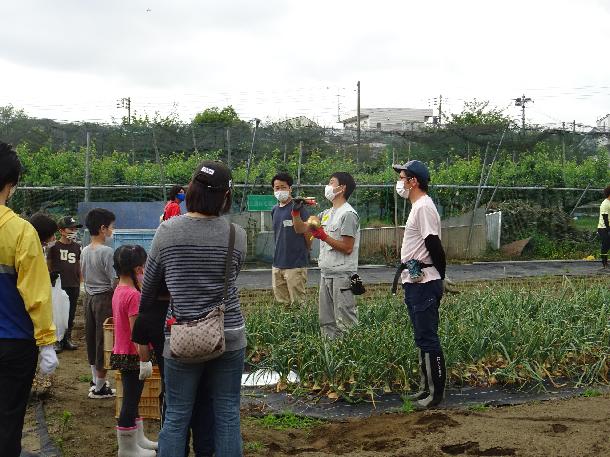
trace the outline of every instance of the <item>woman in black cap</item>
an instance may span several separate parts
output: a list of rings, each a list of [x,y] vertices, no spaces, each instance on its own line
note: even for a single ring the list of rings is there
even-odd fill
[[[216,457],[242,456],[242,441],[240,431],[240,390],[246,343],[245,326],[235,282],[246,256],[246,233],[242,228],[231,223],[223,216],[231,209],[232,179],[230,170],[220,162],[204,161],[195,169],[186,196],[187,214],[163,222],[157,230],[153,240],[146,268],[138,318],[134,326],[132,339],[141,345],[141,360],[148,361],[147,346],[156,330],[164,325],[167,310],[156,298],[164,282],[171,296],[171,312],[177,323],[188,323],[200,319],[216,309],[224,298],[224,325],[225,351],[215,359],[203,362],[195,362],[177,357],[170,348],[174,328],[167,334],[163,353],[166,396],[166,409],[165,420],[159,436],[159,457],[183,457],[188,428],[196,401],[213,404],[212,409],[198,403],[196,410],[209,412],[202,422],[212,425],[213,432],[213,452]],[[197,455],[206,455],[196,449]],[[233,250],[229,248],[233,238]]]

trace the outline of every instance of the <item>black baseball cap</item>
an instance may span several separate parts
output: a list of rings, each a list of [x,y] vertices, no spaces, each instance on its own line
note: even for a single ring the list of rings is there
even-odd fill
[[[232,177],[231,170],[223,163],[219,161],[203,161],[198,167],[193,176],[193,180],[201,184],[210,189],[217,190],[229,190],[232,186]]]
[[[72,228],[81,228],[83,224],[78,224],[76,220],[71,216],[67,216],[60,218],[57,224],[59,229]]]
[[[415,176],[421,181],[427,183],[430,181],[430,175],[427,166],[423,162],[416,160],[411,160],[402,165],[398,164],[395,164],[391,167],[397,172],[404,171]]]

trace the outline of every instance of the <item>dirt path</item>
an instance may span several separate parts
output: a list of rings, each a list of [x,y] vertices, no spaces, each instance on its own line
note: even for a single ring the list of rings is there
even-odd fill
[[[301,455],[310,457],[335,455],[354,456],[393,456],[397,457],[416,456],[424,457],[461,455],[478,456],[547,456],[564,457],[610,455],[610,443],[608,439],[608,428],[610,424],[610,398],[582,398],[494,409],[479,412],[438,410],[404,415],[400,414],[378,416],[363,420],[325,425],[308,433],[301,431],[272,432],[245,428],[244,435],[246,442],[264,442],[268,455],[275,456]]]

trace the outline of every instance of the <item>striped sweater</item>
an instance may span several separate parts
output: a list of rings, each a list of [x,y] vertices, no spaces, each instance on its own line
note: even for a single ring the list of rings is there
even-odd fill
[[[160,225],[155,235],[146,265],[138,318],[134,327],[132,338],[136,343],[145,344],[152,342],[152,335],[158,335],[159,329],[163,327],[167,308],[156,298],[166,285],[171,297],[173,315],[180,321],[190,321],[202,317],[220,303],[223,295],[225,267],[229,238],[229,221],[223,217],[211,218],[198,218],[185,215],[169,219]],[[246,234],[242,227],[235,226],[235,244],[229,281],[227,301],[225,303],[225,329],[226,351],[232,351],[244,348],[246,344],[245,326],[235,282],[245,258],[246,252]],[[168,356],[167,349],[163,356]]]

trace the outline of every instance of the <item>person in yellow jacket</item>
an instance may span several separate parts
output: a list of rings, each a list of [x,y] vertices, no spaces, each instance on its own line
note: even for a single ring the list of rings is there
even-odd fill
[[[0,453],[5,457],[18,457],[21,452],[21,437],[27,403],[35,372],[40,348],[40,371],[44,374],[51,374],[59,364],[54,349],[56,334],[52,316],[51,287],[50,279],[40,240],[34,227],[6,206],[8,201],[14,193],[22,170],[21,162],[11,146],[0,142]]]

